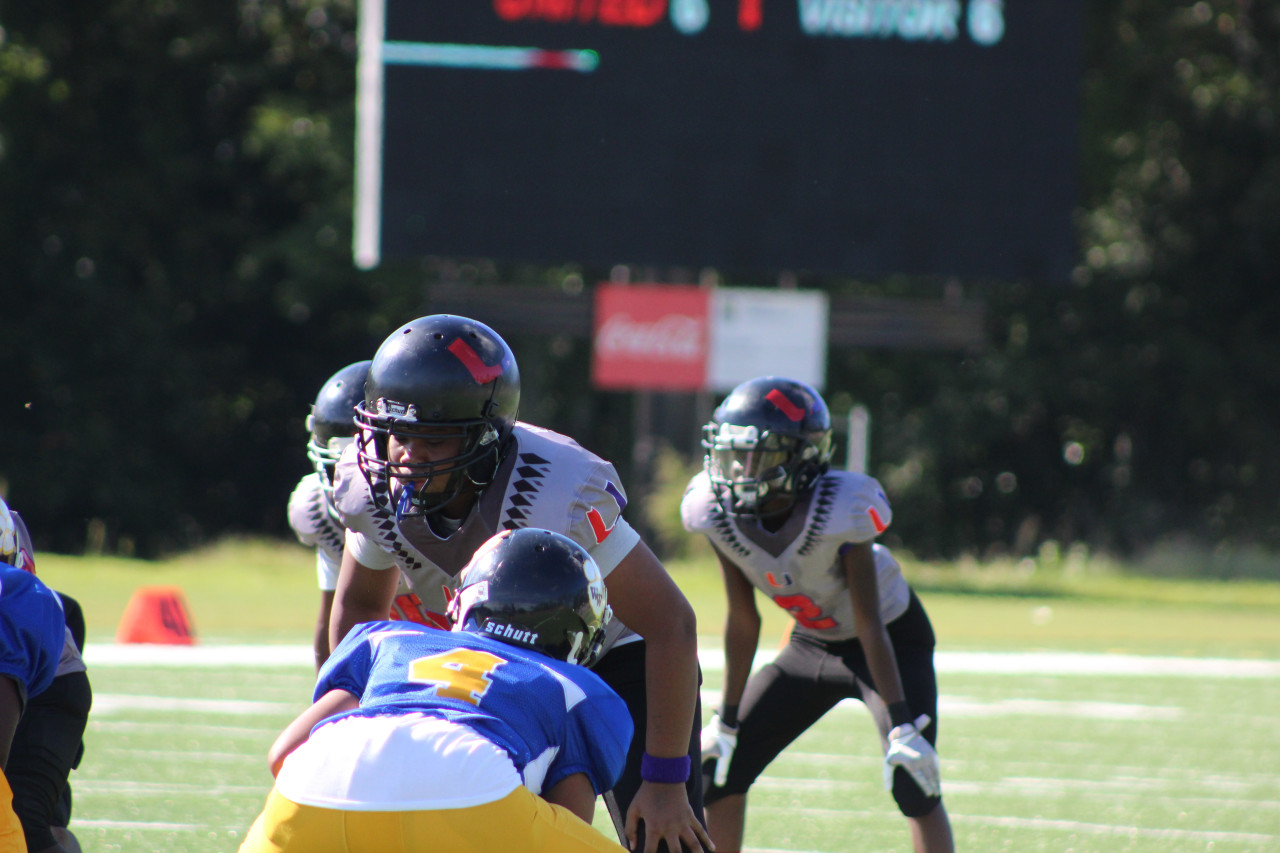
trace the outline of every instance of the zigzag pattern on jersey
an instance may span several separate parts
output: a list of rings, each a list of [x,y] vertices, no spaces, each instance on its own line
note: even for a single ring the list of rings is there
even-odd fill
[[[514,472],[516,478],[511,484],[509,503],[501,523],[504,529],[517,529],[527,526],[527,508],[531,507],[535,496],[541,488],[550,470],[550,462],[534,453],[520,453],[517,458],[518,462]]]
[[[316,532],[320,547],[325,550],[341,552],[344,546],[344,529],[328,509],[328,505],[322,493],[316,492],[311,495],[306,510],[307,517],[311,521]]]
[[[738,537],[732,521],[717,502],[710,512],[711,524],[719,536],[720,541],[738,556],[747,557],[752,553],[750,548],[744,544]]]
[[[797,552],[797,556],[805,556],[811,552],[825,533],[833,511],[838,485],[835,479],[822,478],[818,482],[814,502],[813,519],[806,531],[805,540]]]
[[[372,510],[372,514],[378,537],[382,543],[390,548],[398,565],[405,570],[416,570],[422,568],[424,564],[413,556],[409,550],[406,542],[399,534],[397,522],[392,512],[379,503],[375,503]]]

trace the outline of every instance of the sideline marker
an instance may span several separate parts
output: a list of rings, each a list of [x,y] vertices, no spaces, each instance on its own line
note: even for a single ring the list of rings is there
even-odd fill
[[[191,620],[182,592],[178,587],[166,586],[151,586],[136,589],[121,619],[116,638],[117,643],[147,643],[177,645],[194,645],[195,639]]]

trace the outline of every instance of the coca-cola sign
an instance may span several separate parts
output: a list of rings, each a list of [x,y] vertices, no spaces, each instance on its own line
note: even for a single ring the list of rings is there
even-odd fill
[[[596,289],[592,378],[596,387],[610,389],[699,390],[704,386],[707,366],[709,289],[693,286],[636,284],[628,285],[604,284]]]

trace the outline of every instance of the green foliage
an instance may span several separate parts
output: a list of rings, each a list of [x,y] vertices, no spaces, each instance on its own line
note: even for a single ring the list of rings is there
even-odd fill
[[[235,532],[284,533],[284,502],[304,471],[302,420],[318,386],[337,367],[369,355],[389,330],[427,309],[425,282],[499,280],[535,287],[601,279],[609,272],[442,258],[358,273],[350,261],[356,5],[352,0],[112,1],[91,8],[57,1],[0,4],[0,274],[4,300],[0,410],[7,444],[0,456],[0,486],[28,518],[42,548],[155,556]],[[1210,557],[1178,564],[1228,576],[1275,577],[1269,554],[1280,549],[1280,336],[1280,6],[1232,1],[1091,0],[1086,7],[1079,174],[1079,262],[1072,285],[971,281],[962,287],[986,307],[989,346],[966,354],[832,350],[828,370],[829,399],[838,418],[857,402],[872,413],[871,471],[884,483],[896,512],[886,542],[928,556],[1027,557],[1050,539],[1132,557],[1157,547],[1152,564],[1171,565],[1159,543],[1192,541]],[[589,389],[589,344],[568,335],[536,336],[502,330],[513,339],[525,379],[524,418],[568,433],[615,462],[637,495],[656,477],[651,523],[661,550],[677,556],[689,547],[672,518],[679,464],[659,455],[657,469],[633,471],[631,401]],[[799,283],[836,292],[946,299],[960,284],[899,276],[883,281],[838,281],[814,276]],[[691,431],[685,465],[697,463]]]
[[[212,534],[235,530],[280,530],[290,483],[306,471],[302,419],[321,382],[338,367],[365,356],[386,331],[379,312],[395,308],[374,278],[354,275],[349,261],[354,71],[354,2],[143,3],[118,0],[91,8],[69,3],[7,4],[0,15],[0,245],[5,294],[5,366],[0,385],[6,444],[0,472],[42,546],[69,551],[97,542],[112,552],[153,555],[199,543]]]
[[[927,554],[1028,555],[1045,539],[1086,542],[1091,548],[1137,555],[1171,534],[1235,548],[1280,546],[1275,510],[1280,503],[1280,338],[1268,331],[1280,326],[1280,86],[1280,9],[1275,4],[1110,2],[1089,3],[1081,144],[1080,262],[1072,285],[1062,288],[1026,283],[972,282],[965,286],[987,306],[989,347],[954,360],[927,353],[833,352],[830,383],[870,407],[873,422],[872,471],[883,481],[896,508],[891,540]]]
[[[701,459],[692,464],[668,445],[662,443],[655,454],[652,482],[642,504],[642,515],[651,533],[650,545],[662,558],[687,559],[709,558],[712,554],[710,546],[702,536],[691,536],[685,531],[680,512],[681,501],[691,478],[702,469]]]

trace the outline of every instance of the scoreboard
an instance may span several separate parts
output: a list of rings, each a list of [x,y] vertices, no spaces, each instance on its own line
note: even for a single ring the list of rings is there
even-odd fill
[[[1071,215],[1076,198],[1082,0],[361,0],[355,255],[364,268],[390,256],[452,255],[538,262],[715,267],[725,272],[810,271],[865,276],[907,273],[1045,281],[1066,281],[1077,255]]]

